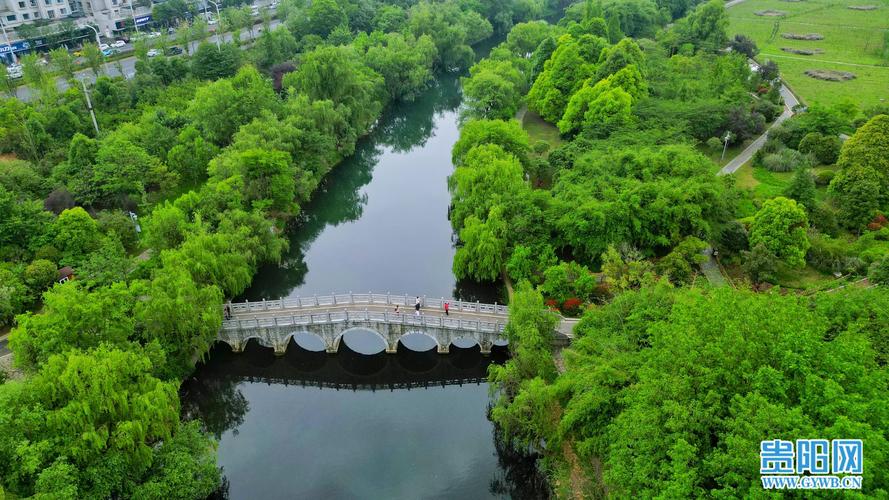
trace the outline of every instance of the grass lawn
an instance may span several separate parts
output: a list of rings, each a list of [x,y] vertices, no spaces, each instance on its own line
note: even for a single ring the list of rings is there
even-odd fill
[[[776,0],[749,0],[728,9],[730,21],[729,34],[746,34],[755,40],[760,50],[757,60],[771,59],[778,63],[783,77],[796,94],[808,103],[816,101],[826,104],[850,100],[862,108],[889,101],[889,61],[880,58],[884,34],[889,27],[889,0],[806,0],[795,2]],[[851,81],[837,82],[816,80],[803,74],[808,69],[821,69],[853,72],[857,77]],[[783,38],[782,33],[817,33],[824,36],[823,41],[793,40]],[[781,48],[806,49],[819,49],[821,53],[808,56],[783,52]],[[755,11],[774,10],[786,12],[784,17],[756,16]],[[855,5],[876,5],[877,10],[863,11],[848,9]]]
[[[538,141],[544,141],[550,144],[551,150],[561,146],[564,142],[561,137],[557,127],[543,120],[538,114],[528,109],[523,118],[522,123],[523,127],[529,135],[530,141],[529,141],[532,146]]]
[[[761,167],[753,167],[749,162],[735,172],[736,184],[739,188],[750,190],[755,199],[764,200],[783,195],[784,191],[791,181],[793,176],[793,172],[773,172]],[[826,186],[817,186],[816,191],[816,199],[820,201],[826,200],[827,192]],[[820,166],[812,169],[813,174],[823,170],[835,170],[834,166]]]

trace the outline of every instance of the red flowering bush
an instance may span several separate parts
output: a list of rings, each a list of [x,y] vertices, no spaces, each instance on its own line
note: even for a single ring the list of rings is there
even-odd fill
[[[583,303],[580,299],[575,297],[572,297],[565,300],[562,305],[562,312],[570,316],[577,316],[581,312],[581,308]]]

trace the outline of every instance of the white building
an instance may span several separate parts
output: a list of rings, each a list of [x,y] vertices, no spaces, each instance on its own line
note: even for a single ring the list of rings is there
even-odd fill
[[[0,19],[6,29],[18,27],[18,26],[40,20],[46,20],[51,21],[66,18],[72,13],[72,8],[68,0],[0,0]]]
[[[71,0],[71,7],[76,12],[82,13],[84,17],[83,21],[95,25],[105,37],[113,37],[115,33],[125,28],[128,22],[132,23],[135,19],[140,19],[139,24],[145,24],[140,18],[150,14],[150,8],[134,6],[133,0]]]

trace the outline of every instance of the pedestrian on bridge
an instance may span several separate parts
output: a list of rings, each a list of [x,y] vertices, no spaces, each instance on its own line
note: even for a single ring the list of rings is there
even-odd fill
[[[445,311],[446,316],[449,316],[449,301],[445,301],[443,305],[444,313]]]
[[[415,307],[416,315],[420,317],[421,300],[419,296],[417,296],[415,302]]]
[[[231,319],[231,309],[229,305],[227,303],[224,308],[224,319],[228,320]]]

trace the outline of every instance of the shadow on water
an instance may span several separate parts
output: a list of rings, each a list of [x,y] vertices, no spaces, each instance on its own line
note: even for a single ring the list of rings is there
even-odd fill
[[[181,386],[182,413],[185,418],[200,418],[208,432],[218,440],[228,433],[234,440],[252,408],[244,392],[248,384],[351,393],[385,393],[432,390],[455,386],[486,387],[487,368],[493,363],[504,363],[508,356],[505,348],[495,347],[490,357],[481,355],[477,348],[463,349],[452,346],[450,354],[440,355],[434,351],[417,352],[400,347],[397,354],[366,355],[358,353],[343,344],[337,354],[307,351],[292,341],[283,356],[275,356],[272,350],[251,341],[243,353],[233,353],[227,345],[218,343],[211,349],[209,362],[200,363],[194,374]],[[533,456],[523,455],[502,445],[494,432],[486,431],[492,436],[498,466],[487,479],[487,494],[493,497],[528,498],[544,498],[548,496],[548,487],[536,467]],[[223,486],[212,498],[233,498],[231,479],[226,476]],[[315,427],[316,432],[336,431]],[[318,408],[322,412],[331,412],[332,408]],[[331,446],[337,446],[337,439],[331,439]],[[482,491],[475,491],[475,496],[483,496]]]

